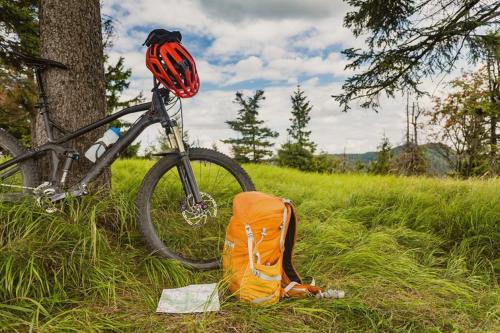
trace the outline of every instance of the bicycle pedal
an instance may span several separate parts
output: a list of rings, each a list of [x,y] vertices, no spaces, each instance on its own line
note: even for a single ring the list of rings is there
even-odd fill
[[[51,207],[52,208],[46,208],[45,211],[50,214],[52,214],[58,211],[59,209]]]

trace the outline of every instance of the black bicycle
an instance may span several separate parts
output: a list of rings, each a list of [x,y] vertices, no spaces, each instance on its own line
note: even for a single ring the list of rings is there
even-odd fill
[[[88,185],[92,182],[149,126],[160,122],[166,133],[171,149],[157,154],[160,158],[143,179],[137,197],[137,222],[146,242],[155,254],[161,257],[175,259],[190,267],[198,269],[211,269],[219,267],[219,261],[224,239],[225,228],[230,218],[232,198],[239,192],[255,190],[254,185],[245,171],[232,159],[219,152],[201,148],[191,148],[183,141],[182,126],[182,105],[179,98],[171,96],[166,88],[161,88],[156,80],[152,92],[152,101],[127,108],[108,116],[103,119],[70,133],[51,120],[42,78],[43,71],[49,67],[68,70],[64,64],[46,59],[21,56],[25,63],[34,67],[38,89],[39,111],[43,119],[48,138],[48,143],[27,151],[15,138],[0,128],[0,201],[17,201],[26,197],[35,197],[38,202],[60,202],[69,196],[78,197],[88,193]],[[94,165],[76,185],[67,186],[66,179],[73,163],[79,161],[80,153],[66,145],[70,141],[126,115],[138,112],[144,112],[129,129],[95,161]],[[42,182],[37,171],[36,160],[42,156],[51,156],[51,178]],[[55,138],[54,129],[62,133]]]

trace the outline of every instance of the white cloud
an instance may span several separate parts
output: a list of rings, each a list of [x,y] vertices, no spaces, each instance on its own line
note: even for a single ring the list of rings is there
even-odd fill
[[[337,12],[342,12],[347,6],[342,1],[320,0],[310,0],[306,1],[300,0],[276,0],[258,1],[236,0],[199,0],[205,10],[211,14],[224,20],[233,21],[256,18],[270,18],[274,19],[291,18],[318,18],[327,17]]]
[[[341,81],[349,74],[343,70],[347,63],[338,50],[350,47],[361,47],[364,43],[362,39],[355,39],[349,30],[343,27],[342,21],[348,7],[343,1],[313,0],[306,1],[290,0],[245,1],[241,0],[150,0],[146,1],[126,0],[103,0],[103,12],[115,18],[118,37],[110,54],[111,61],[122,55],[125,59],[125,65],[133,69],[132,82],[124,97],[133,97],[142,90],[148,98],[151,85],[151,74],[145,66],[143,42],[149,29],[162,28],[179,30],[188,36],[193,35],[204,38],[203,44],[197,39],[184,38],[185,46],[199,54],[196,60],[202,84],[199,94],[193,98],[185,100],[185,128],[189,130],[191,138],[198,140],[204,147],[216,142],[227,153],[229,148],[222,145],[219,140],[235,135],[224,122],[236,116],[237,106],[233,104],[235,89],[231,89],[232,85],[245,88],[257,88],[253,82],[264,79],[273,84],[265,89],[266,98],[259,113],[269,126],[281,132],[277,143],[286,141],[286,129],[289,124],[290,96],[297,83],[301,83],[314,106],[310,125],[313,140],[319,145],[319,149],[331,152],[342,152],[345,146],[347,152],[362,152],[375,149],[384,132],[395,145],[401,141],[404,127],[404,99],[400,97],[393,100],[382,99],[380,113],[361,110],[354,105],[350,112],[343,114],[331,95],[340,91]],[[139,139],[146,145],[153,144],[159,131],[157,127],[148,129]],[[428,80],[423,84],[431,90],[436,84]],[[251,89],[244,89],[245,94],[253,93]]]

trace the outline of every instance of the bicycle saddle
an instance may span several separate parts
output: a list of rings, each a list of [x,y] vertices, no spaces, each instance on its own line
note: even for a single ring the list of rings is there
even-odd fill
[[[43,67],[54,67],[62,69],[68,69],[68,67],[64,64],[53,60],[35,57],[33,57],[17,52],[13,52],[13,54],[24,62],[24,63],[29,64],[36,66]]]

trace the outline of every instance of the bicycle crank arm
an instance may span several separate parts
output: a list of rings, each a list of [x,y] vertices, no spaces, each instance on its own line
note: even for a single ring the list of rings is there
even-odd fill
[[[53,203],[60,201],[70,196],[73,197],[79,197],[87,194],[88,192],[84,189],[78,189],[69,192],[59,193],[49,196],[48,197],[49,200]]]

